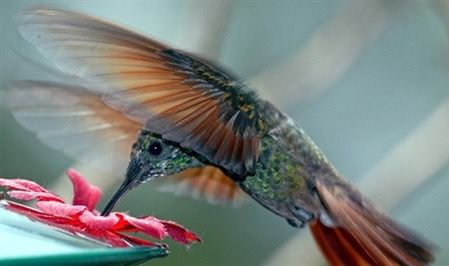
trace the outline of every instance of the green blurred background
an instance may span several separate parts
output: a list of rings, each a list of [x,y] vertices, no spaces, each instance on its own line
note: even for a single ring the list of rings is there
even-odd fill
[[[436,265],[449,265],[449,95],[449,1],[443,1],[250,1],[10,1],[0,0],[0,43],[1,85],[12,79],[57,79],[54,74],[28,62],[12,50],[43,64],[49,63],[20,37],[12,20],[14,14],[26,6],[47,5],[80,11],[120,23],[178,48],[188,50],[220,62],[251,83],[264,97],[272,100],[301,124],[341,172],[355,182],[398,220],[431,239],[439,247]],[[178,221],[202,236],[204,243],[187,248],[171,243],[171,253],[167,258],[151,261],[152,265],[323,265],[307,230],[296,230],[282,220],[251,201],[238,208],[208,204],[201,201],[160,192],[150,182],[128,194],[118,207],[135,215],[148,214]],[[23,176],[49,186],[54,185],[65,169],[74,164],[75,160],[45,146],[30,132],[22,128],[7,110],[0,110],[0,177]],[[110,186],[105,192],[106,197],[116,189]]]

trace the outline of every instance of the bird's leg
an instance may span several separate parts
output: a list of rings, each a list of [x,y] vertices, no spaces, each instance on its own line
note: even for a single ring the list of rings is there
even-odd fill
[[[294,227],[300,228],[305,227],[303,226],[316,218],[316,215],[312,212],[298,206],[294,206],[292,212],[294,218],[287,218],[287,222]]]

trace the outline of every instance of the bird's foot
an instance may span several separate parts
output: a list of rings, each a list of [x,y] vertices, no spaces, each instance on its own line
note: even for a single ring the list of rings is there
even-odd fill
[[[298,206],[294,206],[292,213],[294,216],[294,218],[289,218],[288,217],[287,222],[294,227],[300,228],[305,227],[303,226],[316,218],[316,215],[312,212]]]

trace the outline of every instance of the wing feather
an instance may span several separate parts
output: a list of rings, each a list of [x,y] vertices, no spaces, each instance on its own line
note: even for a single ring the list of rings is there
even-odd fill
[[[2,91],[2,98],[7,100],[4,105],[10,109],[17,121],[28,129],[36,133],[37,137],[50,147],[61,151],[73,158],[84,162],[96,169],[109,173],[118,178],[124,170],[133,144],[140,128],[139,124],[125,117],[121,113],[110,108],[102,102],[100,98],[82,87],[46,81],[30,81],[14,81],[7,89]]]
[[[199,198],[204,198],[211,203],[221,203],[237,205],[243,201],[244,195],[242,191],[234,181],[223,173],[220,169],[212,166],[207,166],[205,167],[189,169],[170,177],[168,177],[165,185],[161,186],[161,190],[170,192],[174,192],[179,195],[183,195],[187,194]]]
[[[114,109],[124,113],[130,118],[143,125],[145,129],[158,134],[167,139],[179,143],[184,147],[191,149],[217,165],[224,163],[225,168],[237,175],[244,175],[255,170],[255,162],[259,157],[260,133],[258,125],[263,123],[258,99],[254,92],[248,90],[243,83],[224,71],[194,56],[174,50],[169,47],[123,27],[78,13],[41,8],[36,8],[23,11],[17,15],[19,30],[26,39],[35,45],[43,55],[51,58],[64,71],[94,85],[86,87],[100,97],[102,101]],[[212,131],[217,133],[211,136]]]

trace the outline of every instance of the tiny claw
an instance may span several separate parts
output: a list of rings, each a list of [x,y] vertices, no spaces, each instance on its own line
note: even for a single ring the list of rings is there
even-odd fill
[[[310,221],[314,218],[314,214],[313,213],[302,208],[297,206],[295,206],[294,209],[293,214],[304,223],[306,223]]]
[[[286,219],[289,224],[294,227],[299,228],[303,228],[305,224],[303,221],[295,219]]]

